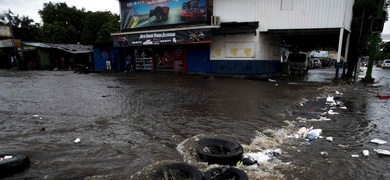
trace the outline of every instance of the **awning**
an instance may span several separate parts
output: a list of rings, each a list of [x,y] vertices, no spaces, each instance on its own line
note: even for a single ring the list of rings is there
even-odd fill
[[[163,45],[186,44],[198,44],[211,43],[211,35],[212,37],[211,29],[220,27],[218,26],[194,26],[192,27],[174,28],[139,31],[126,32],[116,33],[112,33],[113,39],[113,46],[116,47],[138,46],[153,45]]]
[[[216,29],[213,29],[212,34],[215,35],[223,35],[242,34],[252,34],[256,35],[257,34],[257,30],[259,26],[259,22],[226,22],[220,24],[220,28]]]
[[[68,53],[77,54],[85,53],[89,53],[93,52],[93,46],[88,45],[72,44],[53,44],[49,43],[31,42],[24,42],[22,43],[28,46],[38,47],[45,48],[50,48],[57,49],[68,52]]]

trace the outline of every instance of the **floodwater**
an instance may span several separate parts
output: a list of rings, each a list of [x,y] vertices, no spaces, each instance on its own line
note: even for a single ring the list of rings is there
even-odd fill
[[[250,179],[390,179],[389,157],[378,156],[373,150],[378,148],[390,150],[389,144],[379,145],[368,142],[375,137],[389,142],[389,100],[377,99],[376,94],[390,95],[390,70],[374,67],[375,84],[354,83],[335,85],[331,81],[335,71],[331,69],[322,69],[310,70],[307,77],[266,81],[185,75],[106,73],[77,74],[70,71],[26,71],[0,70],[0,153],[24,153],[30,158],[31,164],[29,169],[4,179],[148,179],[155,168],[163,164],[174,162],[186,162],[195,166],[203,172],[212,166],[198,161],[194,151],[194,143],[197,139],[205,137],[218,137],[235,141],[243,145],[245,152],[253,152],[273,148],[280,148],[283,152],[273,161],[260,164],[256,167],[239,167],[247,173]],[[324,139],[316,139],[309,144],[304,140],[287,137],[300,129],[296,112],[310,116],[305,105],[311,102],[322,100],[336,91],[343,93],[342,100],[348,109],[330,117],[330,121],[305,122],[312,127],[322,129],[322,136],[335,138],[333,142],[329,142]],[[365,149],[370,151],[370,157],[364,157],[360,152]],[[321,150],[329,153],[328,158],[323,158],[320,154]],[[352,158],[351,154],[359,154],[359,158]],[[80,138],[80,143],[74,143],[76,138]]]

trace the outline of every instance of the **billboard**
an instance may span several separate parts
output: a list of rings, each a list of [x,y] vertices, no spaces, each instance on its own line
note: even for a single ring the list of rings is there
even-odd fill
[[[197,22],[197,23],[206,24],[207,21],[206,0],[121,0],[120,3],[121,29],[129,29],[144,28],[160,26],[180,24],[185,24]]]
[[[12,35],[11,31],[10,26],[5,26],[1,25],[0,28],[0,37],[12,37]]]
[[[159,32],[149,33],[133,34],[121,35],[113,36],[113,46],[116,47],[138,46],[153,45],[163,45],[186,44],[192,44],[207,43],[211,43],[211,29],[199,29],[195,30],[189,30],[175,31]]]

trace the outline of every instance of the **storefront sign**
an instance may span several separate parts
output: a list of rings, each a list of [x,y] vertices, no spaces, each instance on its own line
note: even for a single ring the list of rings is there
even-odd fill
[[[144,28],[154,26],[160,26],[178,24],[184,24],[196,22],[206,24],[207,17],[206,10],[206,0],[124,0],[120,1],[121,17],[121,29],[129,29]]]
[[[13,41],[11,40],[13,39],[7,39],[5,40],[0,40],[0,48],[3,47],[13,47],[14,45]]]
[[[12,37],[12,35],[11,31],[10,26],[6,26],[2,25],[0,27],[0,37],[10,37],[8,38]]]
[[[114,47],[138,46],[151,45],[159,45],[182,44],[205,43],[211,43],[211,29],[199,29],[197,30],[174,31],[170,32],[161,32],[149,33],[133,34],[118,36],[113,36],[113,43]]]

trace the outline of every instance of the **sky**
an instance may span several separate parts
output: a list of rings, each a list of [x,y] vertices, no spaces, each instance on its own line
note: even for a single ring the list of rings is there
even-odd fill
[[[49,2],[54,2],[52,3],[61,2],[65,2],[69,6],[76,6],[77,9],[85,8],[87,12],[88,11],[111,11],[111,12],[119,15],[120,8],[118,0],[0,0],[0,14],[9,9],[15,14],[17,14],[20,16],[27,16],[32,19],[36,22],[41,22],[40,15],[39,17],[38,11],[43,9],[43,4]],[[390,34],[390,23],[388,20],[385,24],[382,34]]]
[[[118,0],[0,0],[0,13],[10,10],[16,15],[23,16],[27,16],[32,19],[36,22],[41,22],[41,19],[38,13],[38,11],[43,9],[43,4],[50,2],[55,3],[59,2],[61,3],[65,2],[69,7],[74,6],[78,9],[85,8],[86,11],[111,11],[111,12],[119,15],[120,8]]]

